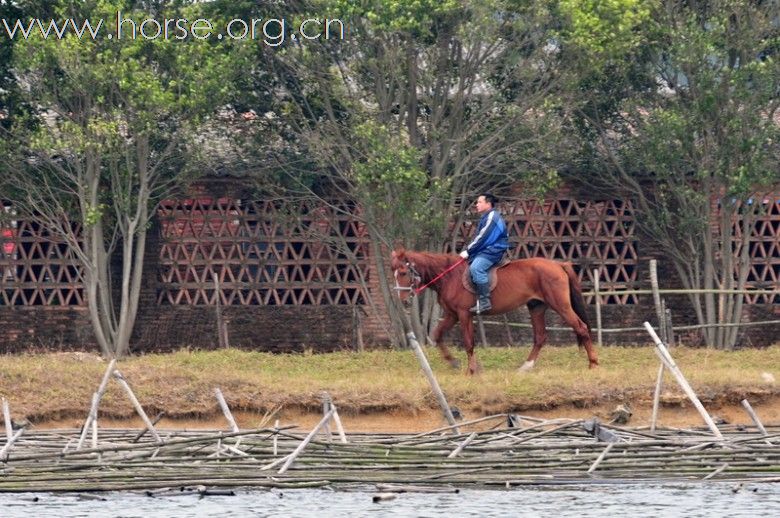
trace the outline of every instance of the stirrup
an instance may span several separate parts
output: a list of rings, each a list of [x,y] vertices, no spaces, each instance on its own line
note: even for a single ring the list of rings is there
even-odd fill
[[[483,305],[480,300],[477,300],[476,305],[469,309],[470,312],[478,315],[484,312],[488,311],[492,308],[492,304],[489,300]]]

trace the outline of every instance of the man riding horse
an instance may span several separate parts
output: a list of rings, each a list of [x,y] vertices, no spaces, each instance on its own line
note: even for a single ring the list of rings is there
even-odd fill
[[[509,246],[507,228],[506,223],[496,209],[497,199],[492,193],[483,193],[478,198],[475,205],[478,212],[482,215],[474,238],[459,255],[468,261],[471,278],[476,287],[478,298],[476,304],[469,310],[473,313],[480,314],[491,310],[489,271],[492,267],[500,262]]]

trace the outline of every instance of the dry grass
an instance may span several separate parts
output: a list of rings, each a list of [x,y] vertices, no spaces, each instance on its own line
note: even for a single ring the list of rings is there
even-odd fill
[[[232,349],[206,352],[184,350],[169,354],[152,354],[125,359],[118,365],[149,414],[164,410],[170,416],[188,417],[214,415],[218,410],[212,388],[220,387],[232,408],[262,412],[278,406],[319,409],[321,391],[328,391],[343,410],[364,413],[385,410],[424,410],[437,405],[411,351],[374,351],[362,353],[301,354],[278,355]],[[561,405],[587,406],[608,402],[651,398],[659,363],[651,347],[612,347],[600,349],[601,368],[588,370],[585,355],[575,347],[547,347],[532,373],[518,373],[517,369],[527,353],[527,348],[479,348],[478,355],[484,372],[470,378],[445,366],[434,349],[426,350],[437,377],[450,402],[470,411],[494,412],[550,408]],[[82,353],[53,353],[5,356],[0,364],[0,394],[9,399],[15,417],[24,415],[33,421],[83,415],[106,367],[101,359]],[[767,380],[767,373],[780,380],[780,344],[767,349],[731,352],[684,348],[673,349],[674,358],[698,394],[705,401],[734,402],[749,395],[754,400],[780,394],[777,384]],[[124,417],[134,412],[116,384],[112,383],[100,407],[104,415]],[[683,398],[674,381],[669,378],[665,398],[668,403]],[[465,354],[458,352],[459,357],[465,366]]]

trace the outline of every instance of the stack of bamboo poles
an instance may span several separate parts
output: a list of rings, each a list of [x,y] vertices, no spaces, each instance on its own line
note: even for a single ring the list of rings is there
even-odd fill
[[[421,434],[352,434],[348,440],[335,405],[327,394],[323,395],[323,419],[305,436],[293,433],[293,426],[240,430],[219,387],[213,390],[231,432],[157,431],[113,361],[108,366],[82,429],[26,433],[24,427],[14,432],[8,401],[1,402],[7,443],[0,450],[0,492],[146,490],[150,495],[175,490],[208,493],[208,488],[238,487],[293,488],[330,486],[343,487],[372,485],[384,491],[437,486],[508,487],[531,484],[567,484],[583,482],[713,480],[780,482],[780,426],[765,428],[746,400],[742,402],[755,427],[717,427],[651,325],[644,322],[662,363],[675,377],[704,419],[708,429],[683,430],[655,428],[655,418],[648,429],[629,429],[588,421],[565,419],[543,420],[526,416],[496,415],[457,424],[444,396],[413,333],[407,336],[436,395],[449,426]],[[144,422],[146,430],[102,430],[98,441],[98,404],[111,377],[121,385]],[[83,447],[91,430],[91,448]],[[338,432],[338,441],[330,430],[331,422]]]
[[[508,487],[532,484],[607,483],[621,481],[673,481],[712,480],[780,482],[780,427],[721,427],[723,439],[714,437],[707,429],[632,429],[570,419],[542,420],[524,416],[511,420],[515,427],[506,427],[508,420],[506,413],[459,424],[460,433],[452,434],[452,426],[420,434],[349,434],[347,443],[325,433],[322,423],[331,421],[334,410],[330,409],[319,425],[307,435],[293,433],[293,427],[278,427],[232,432],[160,431],[159,441],[147,436],[136,442],[139,431],[102,429],[98,448],[74,449],[80,430],[37,431],[23,434],[0,467],[0,492],[147,490],[151,496],[159,492],[232,487],[284,488],[373,486],[381,491],[414,487]]]

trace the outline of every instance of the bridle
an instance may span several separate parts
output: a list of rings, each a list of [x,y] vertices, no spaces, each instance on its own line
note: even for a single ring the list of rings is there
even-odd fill
[[[435,276],[433,279],[421,286],[418,285],[422,280],[420,275],[415,269],[412,263],[407,259],[404,260],[404,264],[411,275],[411,281],[409,286],[407,287],[400,286],[398,282],[398,269],[394,270],[395,286],[394,290],[401,291],[410,291],[412,296],[417,295],[440,279],[466,260],[463,257]]]
[[[404,260],[404,266],[406,267],[406,271],[410,276],[410,282],[409,286],[400,286],[398,278],[400,269],[395,269],[394,272],[395,285],[394,289],[397,291],[410,291],[413,297],[423,290],[417,288],[422,279],[420,275],[409,260]]]

